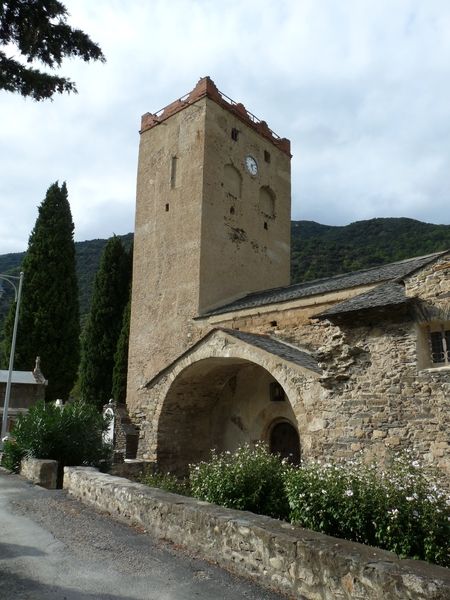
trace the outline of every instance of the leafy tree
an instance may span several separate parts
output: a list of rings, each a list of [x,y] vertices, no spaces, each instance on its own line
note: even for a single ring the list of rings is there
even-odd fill
[[[112,397],[116,402],[125,403],[126,399],[127,378],[128,364],[129,335],[130,325],[131,303],[131,297],[130,297],[123,313],[122,327],[118,341],[116,351],[114,358]]]
[[[82,341],[82,355],[80,369],[80,388],[82,399],[101,407],[110,399],[112,391],[112,379],[114,364],[114,357],[122,325],[124,308],[128,300],[131,270],[130,258],[119,237],[113,236],[106,245],[101,258],[99,267],[95,280],[91,308],[85,328]]]
[[[28,65],[37,60],[52,69],[60,67],[64,57],[81,57],[84,61],[95,60],[106,61],[101,50],[83,31],[73,28],[66,23],[68,13],[64,5],[57,0],[2,0],[0,4],[0,43],[4,48],[0,53],[0,89],[12,92],[17,92],[26,97],[31,97],[37,101],[50,98],[56,93],[76,92],[76,86],[70,79],[41,71],[31,66],[26,66],[17,59],[7,56],[5,46],[14,45]]]
[[[79,315],[78,296],[73,235],[74,228],[65,182],[60,188],[57,182],[49,187],[45,200],[41,203],[36,224],[30,236],[28,250],[23,261],[24,280],[15,358],[15,368],[26,370],[33,368],[36,356],[40,355],[43,373],[49,381],[45,399],[67,398],[76,377],[79,359]],[[5,355],[9,355],[15,308],[14,302],[10,308],[5,327]]]

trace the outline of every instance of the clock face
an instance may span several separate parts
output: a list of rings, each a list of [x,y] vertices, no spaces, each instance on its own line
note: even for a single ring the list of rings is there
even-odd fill
[[[256,159],[250,155],[247,155],[245,159],[245,165],[248,172],[253,176],[257,175],[258,171],[258,165]]]

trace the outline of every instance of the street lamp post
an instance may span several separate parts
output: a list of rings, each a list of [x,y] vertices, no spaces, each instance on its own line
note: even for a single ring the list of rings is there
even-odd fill
[[[24,274],[22,271],[19,276],[4,275],[0,273],[0,279],[4,280],[10,283],[14,289],[16,306],[13,330],[10,353],[8,375],[4,402],[2,423],[0,439],[0,449],[3,445],[3,440],[6,435],[7,422],[9,405],[11,390],[12,375],[13,369],[15,350],[17,332],[20,306],[22,287]]]

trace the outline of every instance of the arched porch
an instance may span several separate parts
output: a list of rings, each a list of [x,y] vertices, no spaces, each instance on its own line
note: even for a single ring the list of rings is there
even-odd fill
[[[275,450],[291,456],[294,463],[300,459],[300,441],[297,421],[287,392],[277,379],[265,368],[251,360],[235,357],[211,357],[201,359],[185,367],[173,380],[164,399],[159,418],[157,436],[157,460],[160,470],[185,473],[189,464],[208,459],[212,448],[220,452],[227,450],[233,451],[243,444],[262,440]],[[284,432],[290,433],[284,443],[279,444]]]

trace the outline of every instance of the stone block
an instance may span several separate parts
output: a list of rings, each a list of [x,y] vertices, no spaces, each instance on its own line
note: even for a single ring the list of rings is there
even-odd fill
[[[58,462],[54,460],[29,458],[22,460],[20,474],[34,483],[48,489],[57,489]]]

